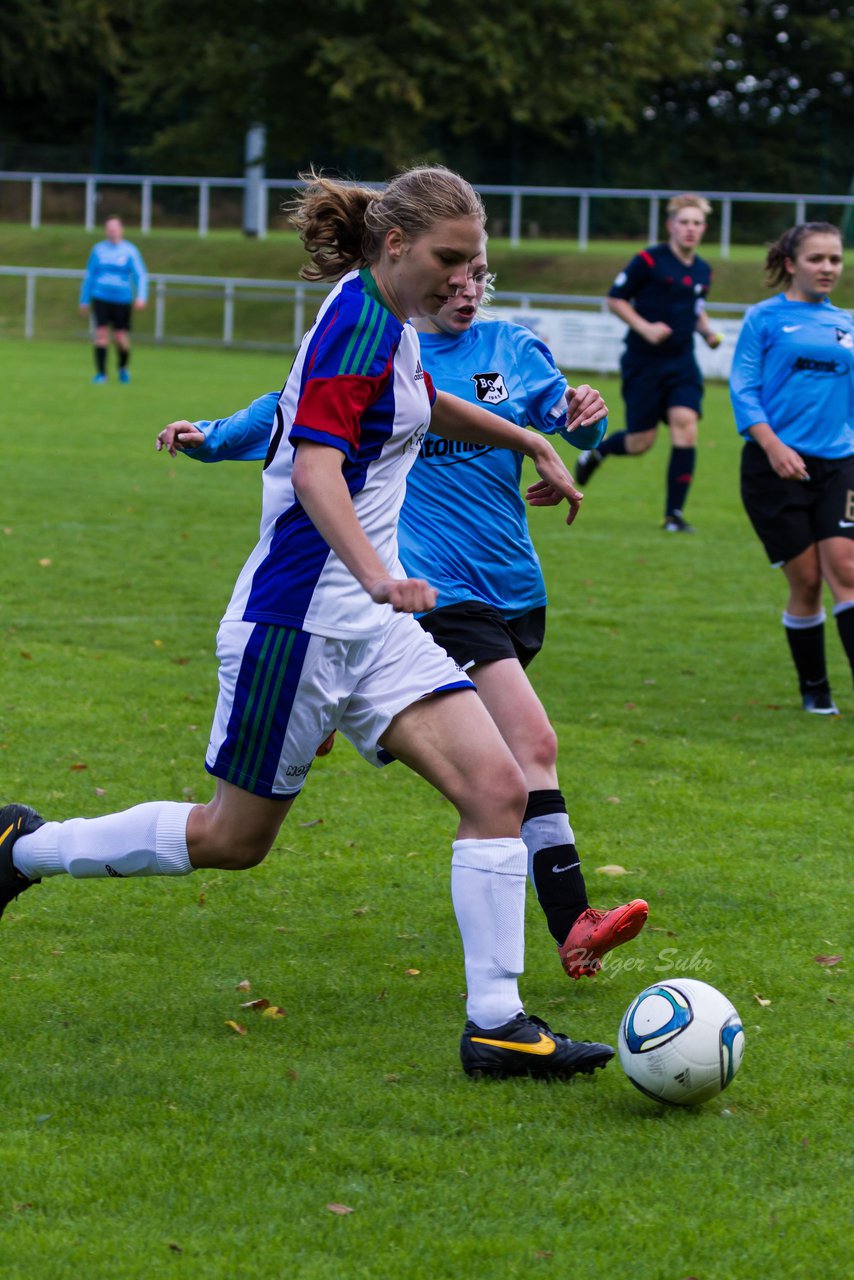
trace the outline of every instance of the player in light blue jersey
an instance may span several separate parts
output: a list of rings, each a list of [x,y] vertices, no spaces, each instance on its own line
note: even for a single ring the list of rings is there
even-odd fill
[[[765,265],[772,285],[785,285],[783,292],[755,306],[747,315],[734,352],[730,387],[737,428],[746,441],[742,456],[741,487],[745,508],[773,566],[782,568],[790,588],[782,620],[797,673],[804,710],[817,714],[837,715],[825,663],[823,583],[830,589],[840,638],[854,675],[854,323],[850,313],[833,306],[828,297],[841,275],[843,262],[841,233],[832,224],[817,222],[790,227],[770,248]]]
[[[606,912],[590,907],[565,800],[557,780],[557,737],[525,670],[544,643],[547,593],[520,492],[521,456],[510,450],[452,440],[427,432],[409,476],[398,532],[400,557],[410,575],[427,578],[438,589],[437,607],[420,616],[420,623],[474,680],[482,699],[525,775],[529,793],[522,833],[528,852],[529,873],[566,972],[572,978],[594,975],[605,952],[637,935],[647,917],[647,904],[639,899]],[[424,365],[438,386],[519,426],[531,425],[548,435],[560,432],[580,449],[593,447],[606,429],[606,409],[598,393],[588,386],[570,389],[547,347],[526,328],[477,316],[490,278],[484,253],[475,260],[465,286],[431,318],[414,322],[420,336]],[[179,448],[201,461],[263,457],[271,434],[278,394],[270,393],[230,418],[204,423],[175,422],[159,434],[157,447]],[[553,495],[537,484],[528,495],[533,503],[550,503]]]
[[[130,334],[132,310],[145,308],[148,294],[148,274],[140,252],[132,243],[124,239],[123,225],[119,217],[108,217],[105,223],[105,239],[94,246],[89,256],[80,294],[80,311],[87,316],[91,305],[95,323],[95,337],[94,352],[96,372],[93,380],[96,385],[107,382],[106,361],[111,327],[117,351],[119,382],[129,383]]]

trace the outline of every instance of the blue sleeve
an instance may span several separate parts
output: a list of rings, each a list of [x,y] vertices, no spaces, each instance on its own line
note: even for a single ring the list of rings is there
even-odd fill
[[[255,400],[247,407],[221,420],[195,422],[195,427],[206,435],[205,443],[197,448],[185,451],[188,458],[204,462],[233,461],[253,461],[263,459],[266,455],[275,420],[276,409],[280,396],[280,391],[272,391]]]
[[[148,297],[148,274],[144,262],[140,253],[136,246],[132,246],[132,265],[136,283],[135,288],[136,296],[136,300],[140,302],[146,302]]]
[[[737,428],[740,434],[747,437],[751,426],[758,423],[769,422],[769,414],[763,402],[764,354],[765,343],[761,315],[756,308],[748,312],[739,334],[733,356],[730,378],[730,393]]]
[[[545,434],[553,434],[566,422],[566,402],[567,382],[557,367],[550,349],[530,331],[519,326],[514,337],[514,352],[518,373],[525,391],[525,411],[529,424]]]
[[[89,304],[97,263],[97,256],[96,251],[93,247],[87,260],[86,273],[81,284],[80,298],[79,299],[80,305]]]

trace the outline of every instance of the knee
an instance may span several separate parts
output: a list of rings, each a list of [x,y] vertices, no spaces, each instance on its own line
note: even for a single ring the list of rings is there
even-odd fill
[[[548,720],[544,720],[528,738],[521,749],[514,753],[524,773],[531,769],[541,771],[554,769],[557,761],[558,745],[556,733]]]
[[[241,829],[218,820],[216,812],[211,813],[202,806],[193,811],[187,830],[188,848],[190,859],[194,866],[233,871],[248,870],[258,865],[263,861],[273,844],[276,835],[264,830]]]
[[[638,432],[627,436],[626,443],[626,451],[633,456],[642,454],[650,450],[654,443],[656,438],[656,430],[646,432]]]

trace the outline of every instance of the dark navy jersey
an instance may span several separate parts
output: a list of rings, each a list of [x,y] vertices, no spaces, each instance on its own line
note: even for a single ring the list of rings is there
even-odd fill
[[[708,263],[697,255],[690,265],[678,259],[666,242],[641,250],[615,278],[607,296],[628,301],[642,318],[650,322],[664,322],[673,330],[672,335],[660,345],[653,345],[629,328],[626,340],[626,352],[646,357],[669,358],[691,352],[697,317],[703,309],[705,298],[711,286],[712,272]]]

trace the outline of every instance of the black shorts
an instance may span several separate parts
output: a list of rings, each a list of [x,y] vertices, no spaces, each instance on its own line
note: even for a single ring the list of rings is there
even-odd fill
[[[810,477],[809,481],[783,479],[774,472],[763,449],[756,442],[748,441],[743,450],[741,462],[741,494],[745,509],[772,564],[776,567],[794,559],[813,544],[834,537],[854,538],[854,456],[831,460],[802,454]]]
[[[631,433],[653,430],[661,422],[667,422],[668,409],[685,406],[701,416],[703,392],[703,380],[693,352],[689,350],[686,355],[678,358],[664,358],[653,355],[643,359],[626,352],[621,359],[622,393],[625,404],[626,430]]]
[[[132,309],[131,304],[124,304],[107,301],[97,298],[93,298],[91,303],[95,321],[96,327],[111,327],[115,330],[126,331],[131,330],[131,321]]]
[[[507,619],[491,605],[472,600],[455,603],[432,610],[417,620],[464,670],[482,662],[516,658],[525,668],[541,650],[545,634],[546,609],[543,605],[514,618]]]

